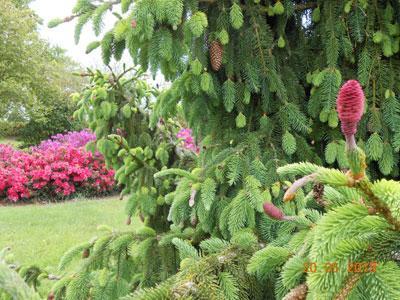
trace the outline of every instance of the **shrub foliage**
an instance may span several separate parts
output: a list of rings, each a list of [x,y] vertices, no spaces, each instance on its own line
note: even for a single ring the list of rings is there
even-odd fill
[[[92,134],[87,131],[74,132],[63,135],[54,136],[52,140],[45,141],[28,151],[18,150],[6,145],[0,145],[0,199],[16,202],[22,199],[26,200],[35,197],[50,199],[55,198],[62,198],[78,192],[86,193],[88,195],[100,194],[114,189],[114,170],[106,168],[103,156],[99,153],[93,153],[86,151],[83,147],[89,141],[95,138]]]

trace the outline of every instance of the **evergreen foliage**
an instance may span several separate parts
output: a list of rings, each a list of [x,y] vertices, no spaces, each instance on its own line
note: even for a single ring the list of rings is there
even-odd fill
[[[172,86],[159,94],[153,107],[149,101],[131,103],[146,98],[125,89],[123,77],[94,74],[94,87],[84,94],[77,114],[88,118],[99,139],[97,147],[117,170],[117,179],[125,188],[123,194],[129,194],[128,215],[138,212],[157,234],[134,253],[149,249],[158,252],[140,268],[138,280],[132,273],[130,280],[139,284],[130,286],[133,294],[126,299],[274,299],[308,295],[308,299],[397,299],[400,288],[393,278],[399,275],[399,266],[394,254],[398,253],[398,205],[395,201],[398,183],[393,181],[370,182],[364,174],[365,163],[369,163],[368,172],[373,179],[382,174],[397,177],[400,140],[398,132],[399,104],[398,67],[399,21],[395,11],[399,6],[393,1],[319,1],[315,2],[287,1],[185,0],[163,1],[142,0],[122,3],[114,0],[108,8],[119,15],[114,28],[103,34],[100,41],[89,48],[100,45],[104,62],[108,65],[113,57],[118,61],[126,48],[134,62],[155,75],[160,70]],[[366,111],[357,132],[360,148],[346,155],[346,145],[339,130],[339,117],[335,107],[336,96],[343,79],[358,78],[366,93]],[[174,157],[167,137],[171,119],[182,113],[203,148],[193,165],[181,166],[181,159]],[[80,0],[67,20],[78,19],[77,37],[86,23],[91,22],[99,34],[103,3],[87,0]],[[65,279],[64,287],[73,291],[81,287],[80,293],[88,293],[93,282],[84,270],[71,281]],[[348,262],[377,262],[376,271],[351,273],[347,268]],[[274,221],[263,213],[264,201],[271,202],[286,217]],[[164,244],[172,253],[179,252],[163,275],[158,272],[170,255],[160,252]],[[168,165],[153,157],[164,141],[169,155]],[[352,170],[348,173],[319,166],[325,163]],[[315,262],[318,270],[305,272],[304,267]],[[128,101],[140,113],[123,108]],[[290,183],[298,175],[305,176],[300,182]],[[226,253],[230,247],[239,253],[231,256]],[[117,128],[128,131],[126,135],[116,132]],[[368,153],[366,162],[361,149]],[[298,161],[309,162],[286,165]],[[146,114],[152,108],[151,118]]]
[[[29,287],[27,283],[21,278],[26,277],[28,273],[28,267],[19,277],[18,273],[10,268],[7,262],[7,254],[10,248],[0,249],[0,298],[5,300],[18,299],[35,300],[39,300],[40,296],[35,292],[33,288]]]

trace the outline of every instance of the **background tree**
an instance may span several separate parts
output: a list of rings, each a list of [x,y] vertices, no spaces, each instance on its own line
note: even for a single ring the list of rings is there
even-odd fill
[[[58,48],[51,47],[48,43],[40,39],[37,32],[37,28],[39,21],[38,17],[26,6],[26,2],[16,2],[7,0],[1,2],[0,23],[1,32],[0,51],[0,115],[2,115],[2,122],[8,121],[25,123],[29,121],[40,123],[40,117],[46,118],[47,128],[36,126],[36,136],[32,136],[32,132],[29,128],[29,136],[22,133],[22,137],[31,137],[27,142],[36,142],[60,131],[73,129],[72,121],[67,118],[74,110],[69,103],[69,94],[75,90],[81,87],[82,82],[73,76],[72,72],[79,70],[79,66],[65,55],[64,51]],[[50,112],[54,117],[59,111],[58,118],[59,124],[48,119]],[[5,124],[4,129],[12,126]],[[61,113],[67,109],[67,114]],[[49,127],[57,125],[54,129]]]

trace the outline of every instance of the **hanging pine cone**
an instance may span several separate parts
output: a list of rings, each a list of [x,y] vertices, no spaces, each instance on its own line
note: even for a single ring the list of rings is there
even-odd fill
[[[223,51],[223,47],[221,43],[217,41],[212,41],[210,47],[210,57],[212,69],[215,71],[219,71],[222,65]]]
[[[292,289],[283,299],[284,300],[305,300],[307,295],[308,289],[307,285],[306,284],[302,284]]]
[[[326,205],[326,203],[323,198],[324,192],[324,188],[323,184],[317,183],[319,184],[315,184],[313,188],[313,194],[314,198],[319,205],[324,206]]]

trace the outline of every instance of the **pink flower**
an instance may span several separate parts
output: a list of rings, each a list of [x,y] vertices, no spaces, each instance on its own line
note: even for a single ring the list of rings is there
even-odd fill
[[[181,129],[177,134],[176,137],[181,140],[183,148],[184,148],[191,151],[196,153],[197,155],[200,151],[200,148],[196,145],[195,141],[192,135],[192,130],[188,128],[183,128],[185,129]]]
[[[75,145],[63,144],[56,147],[39,147],[33,148],[29,151],[22,151],[14,149],[12,147],[0,144],[0,199],[5,198],[11,201],[16,201],[29,198],[43,192],[64,196],[70,195],[75,192],[77,188],[84,188],[99,192],[111,190],[114,186],[114,171],[106,168],[103,156],[100,154],[93,155],[82,148],[75,147]]]

